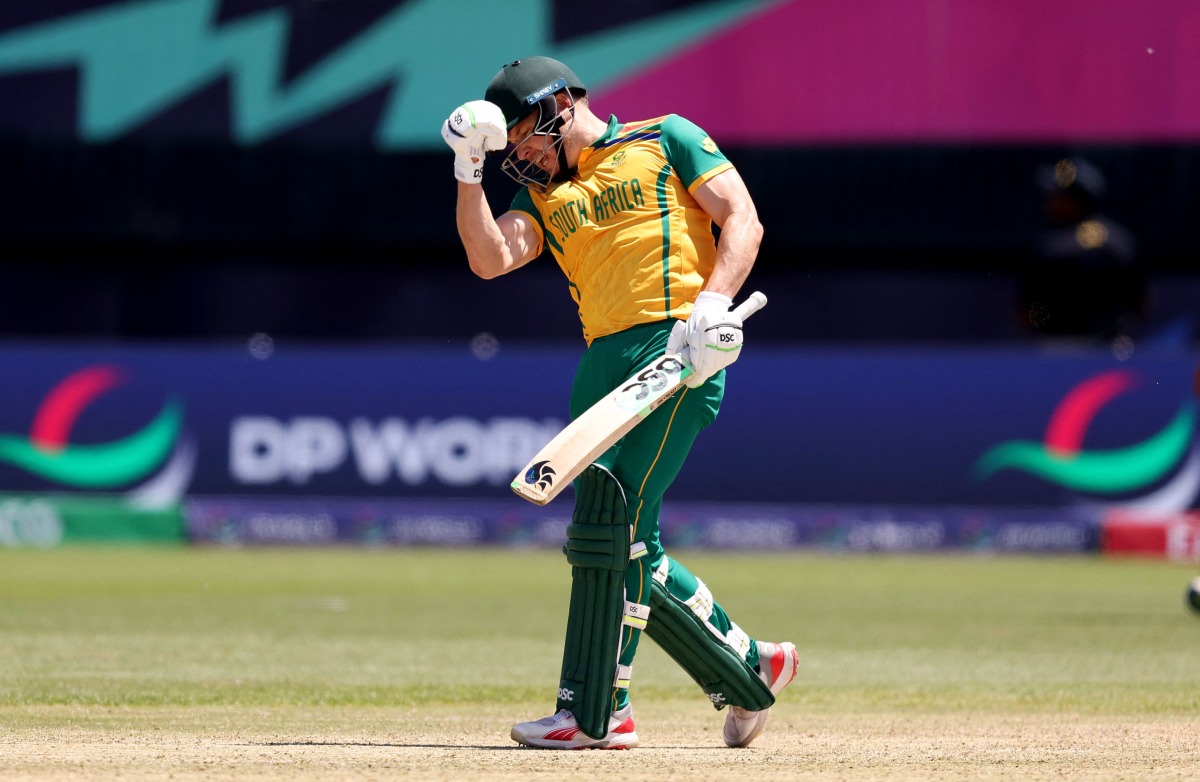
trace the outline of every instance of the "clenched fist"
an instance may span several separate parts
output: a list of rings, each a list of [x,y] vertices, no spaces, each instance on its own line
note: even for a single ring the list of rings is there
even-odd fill
[[[475,100],[463,104],[454,110],[442,126],[441,133],[443,138],[455,153],[454,173],[457,179],[468,184],[480,184],[486,152],[503,150],[508,143],[505,117],[499,107],[489,101]]]

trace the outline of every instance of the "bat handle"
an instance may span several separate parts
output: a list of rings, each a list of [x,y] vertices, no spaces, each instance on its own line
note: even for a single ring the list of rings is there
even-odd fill
[[[767,304],[767,297],[761,291],[755,291],[744,301],[732,311],[739,317],[744,320]]]

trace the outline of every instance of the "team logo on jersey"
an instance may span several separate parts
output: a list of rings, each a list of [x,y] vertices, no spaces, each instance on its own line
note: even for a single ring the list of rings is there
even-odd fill
[[[620,150],[614,154],[611,159],[611,165],[614,169],[621,166],[626,160],[626,150]]]
[[[701,147],[707,152],[711,154],[717,154],[719,150],[715,142],[708,135],[701,141]]]

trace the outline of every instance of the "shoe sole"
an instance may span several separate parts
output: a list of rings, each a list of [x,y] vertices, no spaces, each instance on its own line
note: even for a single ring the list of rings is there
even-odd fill
[[[778,644],[782,652],[773,656],[771,661],[772,669],[772,682],[769,688],[773,695],[777,695],[794,680],[798,672],[798,653],[794,645],[788,641]],[[722,736],[728,748],[746,748],[764,731],[770,712],[770,708],[760,711],[756,724],[749,734],[740,740],[731,743],[729,737],[723,732]],[[780,664],[778,670],[774,669],[777,659]],[[788,664],[790,660],[790,669]]]
[[[536,749],[565,750],[582,750],[587,749],[610,750],[617,750],[630,749],[639,745],[639,739],[635,731],[631,730],[624,732],[612,734],[612,738],[597,740],[591,739],[581,732],[576,735],[585,735],[584,740],[591,743],[582,743],[573,739],[549,739],[525,737],[514,727],[510,734],[511,738],[519,744]]]
[[[770,713],[770,709],[759,711],[755,726],[751,732],[739,742],[731,743],[729,737],[723,733],[723,739],[727,747],[734,748],[744,748],[749,746],[764,730]]]
[[[575,744],[569,741],[544,741],[519,737],[514,732],[510,737],[520,745],[535,749],[558,750],[627,750],[638,746],[639,741],[635,734],[632,738],[624,738],[619,743],[615,741],[602,744]]]

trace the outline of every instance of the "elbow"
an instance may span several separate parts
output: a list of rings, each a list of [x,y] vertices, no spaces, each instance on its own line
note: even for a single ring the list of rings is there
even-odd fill
[[[470,270],[478,277],[485,280],[490,280],[500,276],[504,270],[502,264],[472,255],[467,257]]]
[[[757,215],[753,215],[750,221],[749,228],[751,239],[756,249],[760,246],[763,238],[764,228]]]
[[[758,217],[757,213],[753,210],[748,210],[740,216],[735,233],[746,247],[752,251],[757,252],[763,238],[764,228]]]
[[[470,267],[473,273],[478,277],[484,280],[490,280],[500,276],[500,272],[490,268],[479,266],[475,264],[471,264]]]
[[[733,206],[722,225],[722,232],[732,232],[752,242],[757,242],[761,240],[764,229],[754,204],[748,200]]]

